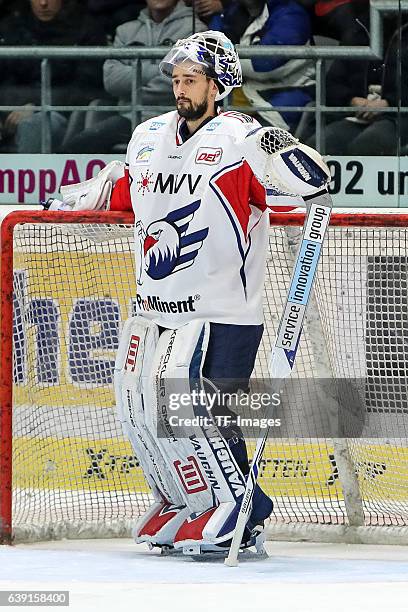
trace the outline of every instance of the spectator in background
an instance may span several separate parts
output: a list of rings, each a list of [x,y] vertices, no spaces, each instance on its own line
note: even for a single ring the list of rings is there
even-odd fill
[[[313,19],[313,34],[316,34],[332,38],[339,41],[342,45],[363,45],[367,44],[367,30],[364,34],[359,26],[358,21],[368,27],[369,9],[369,0],[296,0],[299,4],[308,9]]]
[[[192,32],[192,9],[179,0],[147,0],[147,8],[141,12],[137,20],[126,23],[117,28],[114,43],[114,47],[125,47],[144,46],[151,47],[164,46],[163,55],[178,39],[188,37]],[[102,120],[91,128],[64,144],[62,152],[110,153],[115,145],[128,142],[132,129],[130,112],[123,115],[117,114]],[[143,115],[143,120],[156,115],[156,111],[148,109],[151,105],[165,106],[174,104],[174,99],[171,81],[162,76],[159,70],[159,60],[144,59],[142,66],[142,77],[141,98],[146,111]],[[131,100],[132,64],[130,60],[120,60],[114,59],[105,61],[103,72],[105,88],[108,93],[118,100],[119,105],[129,105]],[[204,31],[207,26],[196,20],[196,31]]]
[[[219,29],[213,25],[215,24],[211,24],[211,19],[220,15],[223,13],[225,6],[226,8],[231,0],[184,0],[186,6],[192,6],[196,14],[199,18],[202,21],[209,27],[214,30]]]
[[[249,3],[250,9],[240,3],[233,0],[184,0],[187,6],[193,6],[196,14],[203,22],[207,24],[208,29],[222,31],[229,37],[234,44],[239,44],[240,39],[251,20],[251,14],[257,16],[257,0]]]
[[[271,108],[270,110],[260,111],[256,114],[256,118],[265,125],[273,125],[294,131],[301,115],[299,111],[286,111],[278,112],[272,109],[276,106],[303,107],[313,99],[314,91],[314,64],[311,60],[297,59],[288,59],[271,55],[267,57],[241,60],[244,79],[242,91],[248,104]],[[240,44],[245,46],[264,45],[308,45],[311,37],[311,22],[307,11],[294,0],[233,0],[227,6],[222,17],[222,30],[231,37],[231,27],[237,28],[238,20],[235,15],[240,14]]]
[[[325,101],[327,106],[353,106],[357,107],[369,102],[374,97],[370,92],[378,91],[378,87],[381,83],[383,66],[383,61],[369,61],[365,59],[358,59],[336,58],[331,63],[326,76],[326,97]],[[331,151],[335,154],[342,154],[344,143],[348,144],[348,139],[350,138],[349,129],[353,130],[357,129],[357,124],[366,125],[366,121],[357,115],[345,118],[344,114],[325,113],[326,126],[326,146],[325,153]],[[350,44],[360,44],[369,45],[369,35],[363,23],[357,20],[354,30],[356,34],[355,38]],[[309,144],[315,141],[315,136],[311,136],[311,132],[315,130],[314,117],[310,117],[311,121],[309,125],[301,135]],[[344,132],[333,139],[331,133],[336,134],[337,130],[336,125],[339,121],[344,126]],[[361,28],[357,35],[357,28]]]
[[[368,95],[369,88],[381,83],[382,62],[373,62],[360,58],[353,59],[337,58],[325,63],[326,75],[326,92],[325,103],[329,106],[351,106],[353,98],[363,98]],[[368,27],[369,23],[369,17],[368,6],[363,2],[357,2],[359,8],[356,11],[354,6],[346,0],[342,4],[336,3],[321,3],[326,5],[327,11],[323,16],[329,20],[326,30],[318,30],[330,38],[342,38],[339,42],[340,46],[346,45],[357,46],[370,44]],[[315,114],[309,114],[299,137],[306,141],[315,142],[314,137],[310,135],[315,131]],[[338,120],[339,116],[331,113],[325,115],[326,124]],[[342,32],[340,25],[342,18],[347,26],[347,31]],[[297,0],[303,3],[308,0]],[[313,5],[317,3],[313,0]],[[319,24],[321,29],[323,24]]]
[[[141,10],[147,6],[145,0],[87,0],[89,12],[99,20],[109,40],[113,40],[114,32],[118,26],[126,22],[137,19]]]
[[[67,46],[100,45],[105,43],[105,36],[95,26],[93,21],[82,8],[72,0],[27,0],[21,14],[11,15],[0,22],[0,45],[20,46],[67,45]],[[35,153],[41,151],[41,114],[32,110],[32,105],[39,105],[41,100],[41,68],[39,59],[12,60],[0,59],[0,95],[3,105],[24,105],[24,109],[3,114],[1,131],[2,149],[25,153]],[[51,102],[56,105],[85,105],[101,91],[102,85],[100,70],[94,61],[84,60],[50,60],[51,70]],[[68,119],[65,114],[52,112],[50,117],[53,149],[57,145],[64,133]]]
[[[336,155],[348,155],[352,156],[371,155],[394,155],[398,153],[398,143],[400,134],[402,147],[408,143],[408,116],[391,113],[381,113],[381,109],[408,105],[408,86],[406,76],[408,68],[408,23],[395,32],[390,41],[386,53],[381,87],[376,87],[371,84],[372,79],[365,79],[362,85],[355,83],[354,89],[348,92],[348,102],[341,98],[338,105],[349,104],[357,108],[354,116],[341,119],[328,124],[326,128],[326,153]],[[307,142],[312,146],[315,141],[314,137]],[[326,88],[330,89],[330,79]],[[350,61],[347,67],[350,73]]]

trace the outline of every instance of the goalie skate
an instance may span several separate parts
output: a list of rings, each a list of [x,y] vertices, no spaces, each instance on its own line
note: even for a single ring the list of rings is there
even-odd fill
[[[155,502],[147,511],[136,523],[133,529],[133,536],[136,543],[148,543],[150,547],[156,546],[166,550],[173,549],[174,539],[177,532],[190,513],[187,507],[183,506],[176,506],[164,501],[160,502]]]
[[[240,550],[240,555],[241,559],[251,560],[258,560],[268,557],[265,547],[265,536],[263,527],[259,526],[251,531],[246,528]],[[222,558],[223,559],[227,556],[231,540],[229,540],[217,545],[207,544],[187,544],[180,550],[184,555],[189,556],[196,560],[210,560]],[[176,552],[181,549],[175,549]]]
[[[174,539],[174,545],[176,549],[183,549],[184,554],[198,554],[217,551],[224,553],[228,550],[233,536],[238,515],[240,508],[240,504],[224,503],[198,514],[192,514],[183,522]],[[273,509],[273,502],[258,485],[255,490],[253,509],[249,518],[241,543],[242,548],[256,546],[258,537],[262,530],[264,521],[269,517]]]

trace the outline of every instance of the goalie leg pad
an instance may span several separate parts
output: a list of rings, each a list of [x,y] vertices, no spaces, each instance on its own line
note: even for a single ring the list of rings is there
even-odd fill
[[[209,508],[206,512],[198,514],[191,514],[180,527],[174,539],[174,545],[176,549],[183,548],[192,544],[209,545],[221,544],[226,541],[232,538],[240,506],[232,502],[221,503],[218,507]]]
[[[241,504],[224,503],[198,515],[190,515],[181,525],[174,538],[174,548],[179,549],[188,547],[192,545],[197,546],[204,552],[217,546],[221,549],[229,546],[233,536]],[[254,534],[258,532],[260,527],[273,511],[273,502],[262,490],[257,484],[253,498],[253,508],[245,529],[242,544],[245,547],[251,544]]]
[[[157,501],[165,500],[169,503],[177,505],[183,505],[183,501],[171,475],[167,469],[159,448],[147,425],[148,416],[152,409],[146,401],[143,392],[143,380],[150,376],[151,366],[159,335],[159,331],[157,325],[140,317],[132,317],[125,322],[121,336],[115,363],[114,382],[117,410],[124,434],[130,441],[140,463],[147,480]]]
[[[194,544],[204,548],[216,545],[223,547],[228,546],[233,536],[240,509],[242,503],[223,503],[218,506],[209,509],[205,512],[197,515],[191,514],[181,525],[174,538],[174,545],[175,549],[184,548]],[[253,498],[253,507],[244,533],[243,544],[247,545],[257,527],[263,524],[273,511],[273,501],[262,490],[259,485],[256,485]]]
[[[209,345],[203,370],[209,387],[215,388],[226,395],[219,398],[212,408],[212,414],[236,416],[241,410],[239,402],[235,404],[234,397],[240,389],[244,392],[248,390],[249,382],[263,330],[262,326],[240,326],[212,324]],[[234,531],[241,500],[241,497],[235,504],[224,503],[199,516],[191,515],[177,533],[175,541],[178,548],[193,544],[207,547],[212,545],[224,546],[231,538]],[[242,432],[233,419],[230,425],[225,427],[222,420],[220,426],[235,460],[245,477],[249,471],[248,455]],[[245,535],[246,539],[250,538],[253,528],[261,523],[271,514],[273,507],[272,501],[258,485],[253,500],[253,509],[248,521],[248,528]],[[226,404],[222,397],[229,397]]]
[[[176,533],[180,527],[189,515],[190,511],[185,506],[179,507],[160,501],[153,504],[136,523],[132,532],[133,537],[137,543],[143,543],[148,542],[155,546],[173,546]]]
[[[159,431],[157,442],[161,449],[169,470],[177,482],[185,503],[193,513],[200,513],[221,503],[236,503],[245,490],[245,480],[236,462],[229,446],[212,421],[206,405],[199,401],[193,403],[191,393],[200,380],[202,367],[205,357],[209,334],[209,324],[198,321],[194,321],[176,330],[166,330],[160,336],[153,364],[153,375],[149,381],[150,404],[156,403],[157,409],[150,412],[151,421],[149,425],[152,436]],[[202,419],[198,425],[187,425],[184,430],[182,422],[177,428],[172,426],[174,414],[169,408],[175,395],[179,397],[190,398],[190,402],[184,402],[183,419],[199,417],[207,420],[203,423]]]

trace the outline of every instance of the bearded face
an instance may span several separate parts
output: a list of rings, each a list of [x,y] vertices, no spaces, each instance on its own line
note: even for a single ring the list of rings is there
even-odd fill
[[[198,120],[206,114],[208,110],[208,103],[209,81],[204,76],[205,80],[204,92],[202,91],[203,87],[197,87],[197,93],[193,89],[188,93],[180,93],[176,100],[176,104],[179,115],[187,120]]]
[[[189,121],[197,121],[209,114],[214,112],[214,102],[215,96],[218,90],[214,80],[207,76],[204,72],[201,66],[193,63],[190,64],[186,63],[174,68],[172,77],[173,85],[173,90],[176,101],[176,105],[179,115]]]
[[[204,116],[208,109],[208,102],[206,96],[202,101],[194,103],[193,101],[186,98],[179,98],[176,102],[177,108],[179,115],[187,120],[197,120]]]

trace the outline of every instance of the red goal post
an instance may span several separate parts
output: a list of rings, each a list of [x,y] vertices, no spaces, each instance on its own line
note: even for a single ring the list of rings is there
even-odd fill
[[[12,426],[13,418],[13,310],[14,232],[17,225],[24,224],[87,224],[134,225],[134,213],[108,212],[95,213],[95,211],[77,212],[15,211],[8,214],[1,224],[1,261],[0,266],[1,282],[1,309],[0,313],[1,337],[0,357],[1,367],[0,375],[1,381],[0,402],[0,543],[11,543],[13,536],[12,514],[13,432]]]
[[[110,369],[120,325],[132,309],[135,297],[133,255],[132,213],[88,212],[83,213],[16,211],[6,216],[1,229],[1,393],[0,424],[0,541],[116,535],[129,535],[132,522],[150,501],[136,458],[116,427],[112,399]],[[403,341],[408,322],[403,295],[408,269],[408,214],[364,214],[333,214],[300,349],[295,374],[302,380],[314,376],[361,380],[370,372],[381,377],[383,387],[367,384],[363,392],[375,438],[358,437],[342,442],[317,435],[321,416],[312,406],[306,417],[314,426],[307,436],[299,425],[299,404],[289,406],[285,438],[271,440],[267,447],[260,481],[276,502],[268,533],[311,536],[350,538],[352,532],[354,539],[380,541],[384,526],[388,542],[401,541],[408,523],[408,429],[404,390],[387,384],[400,376],[407,359]],[[266,328],[255,374],[259,379],[267,377],[266,362],[288,285],[294,255],[305,215],[297,213],[273,213],[272,217],[264,303]]]

